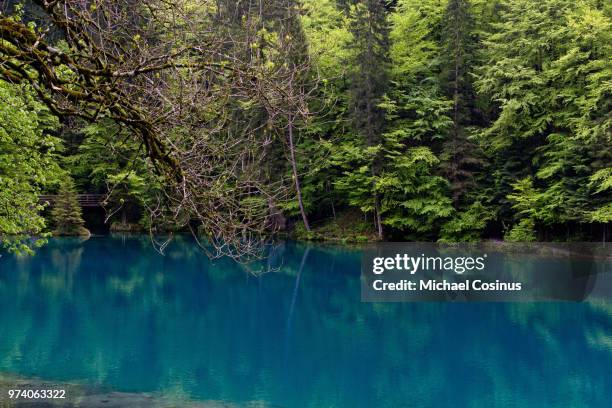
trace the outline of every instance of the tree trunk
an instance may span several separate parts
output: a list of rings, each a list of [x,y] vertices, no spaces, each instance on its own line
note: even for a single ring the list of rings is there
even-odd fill
[[[312,231],[311,230],[306,213],[304,208],[301,190],[297,169],[297,166],[295,154],[295,149],[293,137],[293,121],[291,117],[288,122],[288,134],[290,154],[291,163],[293,176],[297,195],[300,210],[305,227],[308,232]]]
[[[380,205],[378,196],[376,193],[375,198],[375,216],[376,218],[377,230],[378,237],[381,241],[384,237],[382,223],[382,218],[380,212]]]

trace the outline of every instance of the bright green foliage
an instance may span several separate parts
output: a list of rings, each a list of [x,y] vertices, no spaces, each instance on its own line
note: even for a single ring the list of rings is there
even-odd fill
[[[508,195],[508,199],[512,202],[512,206],[516,211],[518,218],[528,218],[534,220],[543,220],[549,217],[545,207],[550,204],[546,202],[542,193],[533,186],[533,180],[531,177],[527,177],[513,184],[513,193]]]
[[[612,190],[612,167],[607,167],[609,168],[602,169],[593,174],[590,178],[590,186],[595,188],[594,193],[600,193],[605,191]]]
[[[222,37],[243,39],[248,46],[238,49],[228,41],[231,51],[258,61],[263,72],[306,62],[311,66],[296,77],[294,90],[304,89],[308,113],[294,124],[295,164],[305,211],[314,226],[309,238],[352,236],[354,240],[380,238],[458,242],[492,238],[526,242],[538,239],[571,239],[592,230],[590,238],[607,239],[612,210],[612,5],[600,0],[400,0],[389,2],[374,0],[339,0],[267,1],[252,9],[249,2],[215,1],[214,12],[194,2],[193,10],[207,15]],[[57,125],[26,90],[0,83],[0,234],[40,234],[44,229],[36,197],[53,183],[60,171],[55,162],[60,143],[44,131]],[[82,192],[112,192],[108,210],[141,215],[143,207],[153,206],[160,188],[137,140],[113,122],[103,121],[93,124],[77,124],[64,132],[67,168]],[[205,123],[218,114],[227,125],[220,138],[206,139],[205,145],[213,155],[237,136],[251,130],[267,148],[260,170],[262,183],[296,185],[287,150],[287,135],[271,130],[270,121],[289,122],[282,112],[274,119],[258,103],[238,101],[218,112],[213,105],[201,119]],[[278,209],[295,221],[300,215],[297,199],[290,193],[285,201],[270,203],[260,200],[252,206]],[[209,136],[178,124],[169,135],[196,143]],[[300,8],[299,16],[289,11]]]
[[[66,161],[68,168],[74,176],[79,186],[88,192],[110,193],[106,206],[109,214],[113,215],[112,220],[119,214],[124,225],[126,221],[127,212],[140,213],[139,209],[148,204],[154,199],[154,195],[160,191],[159,185],[154,176],[147,168],[147,162],[142,158],[140,145],[123,129],[109,119],[100,122],[88,125],[82,129],[83,140],[78,146],[74,155],[68,157]]]
[[[610,106],[609,96],[612,71],[609,60],[610,52],[610,19],[599,10],[585,2],[578,4],[570,0],[547,0],[536,2],[525,0],[509,0],[502,5],[501,22],[494,25],[495,29],[485,40],[489,62],[483,65],[477,84],[480,92],[488,94],[493,100],[500,103],[501,114],[485,134],[491,138],[490,144],[497,147],[506,146],[515,139],[536,136],[552,128],[571,130],[576,136],[597,138],[609,135],[611,119],[606,115]]]
[[[340,147],[334,158],[342,165],[347,166],[344,176],[339,178],[335,185],[337,189],[348,197],[348,203],[359,208],[365,213],[374,213],[376,205],[374,191],[380,200],[380,210],[384,225],[392,227],[394,231],[403,231],[416,238],[433,233],[442,220],[450,216],[453,211],[450,198],[447,193],[447,183],[444,178],[435,175],[431,172],[439,162],[430,149],[424,146],[408,148],[393,133],[383,135],[383,145],[361,148],[346,144]],[[382,165],[378,174],[372,174],[373,161],[383,156]]]
[[[441,48],[432,34],[441,23],[442,5],[426,1],[400,1],[396,12],[391,15],[392,27],[391,31],[392,85],[381,107],[385,109],[388,129],[383,136],[383,174],[377,184],[381,192],[386,224],[392,226],[395,230],[407,233],[407,238],[420,239],[434,237],[441,223],[452,215],[453,211],[448,189],[448,181],[436,174],[441,161],[430,147],[446,136],[452,124],[449,114],[452,106],[451,101],[442,94],[435,69],[435,61]]]
[[[534,240],[539,231],[555,230],[557,225],[609,221],[611,191],[599,187],[612,159],[610,128],[610,12],[597,1],[574,2],[567,0],[508,0],[489,2],[478,0],[399,0],[393,9],[387,9],[387,26],[379,20],[370,1],[340,1],[344,16],[330,1],[307,1],[306,31],[313,42],[327,35],[338,37],[329,47],[312,44],[311,49],[330,50],[318,67],[336,77],[326,85],[327,98],[335,101],[334,113],[324,125],[317,125],[328,142],[329,159],[314,167],[322,171],[309,182],[321,186],[331,178],[335,187],[332,200],[375,214],[377,197],[384,225],[411,238],[437,238],[447,241],[477,240],[492,227],[512,240]],[[309,201],[309,211],[321,211],[317,199]],[[321,147],[310,144],[309,156]],[[346,72],[346,81],[336,80]],[[377,13],[386,11],[379,4]],[[373,71],[371,61],[378,62]]]
[[[346,68],[346,64],[351,58],[351,53],[348,45],[353,41],[353,37],[348,28],[349,20],[345,13],[337,7],[336,0],[303,0],[303,14],[301,21],[309,46],[309,51],[316,64],[317,69],[321,71],[328,82],[342,76]]]
[[[331,176],[338,169],[334,169],[329,159],[330,154],[336,147],[329,144],[323,140],[319,139],[319,135],[313,128],[309,128],[304,132],[304,136],[299,142],[297,155],[301,158],[298,162],[298,173],[301,178],[303,200],[305,209],[309,212],[314,211],[320,208],[324,208],[329,211],[333,211],[334,202],[336,198],[334,192],[333,180]],[[300,214],[298,201],[294,196],[292,199],[284,201],[278,205],[286,216],[296,216]]]
[[[74,155],[70,156],[66,160],[78,184],[88,184],[90,191],[101,190],[106,188],[107,179],[109,174],[115,174],[131,159],[135,156],[136,150],[132,144],[118,142],[126,139],[127,135],[123,133],[117,125],[107,119],[94,124],[89,124],[82,129],[83,141],[78,146]]]
[[[313,117],[303,131],[304,136],[299,141],[297,146],[300,158],[299,174],[303,177],[302,185],[304,204],[308,212],[324,212],[335,218],[335,209],[347,205],[349,198],[341,188],[337,189],[337,181],[343,177],[345,172],[354,168],[352,164],[343,162],[343,158],[350,160],[350,154],[344,150],[360,145],[354,132],[349,131],[350,114],[349,103],[350,98],[349,81],[355,50],[350,45],[355,39],[349,27],[351,21],[348,14],[342,9],[336,0],[308,0],[303,2],[304,11],[301,21],[308,45],[308,52],[312,60],[313,71],[322,77],[318,87],[317,97],[310,102],[311,112],[322,112]],[[291,216],[299,213],[297,199],[286,203],[283,209]]]
[[[564,219],[570,219],[573,213],[567,213],[568,209],[566,200],[572,200],[572,197],[567,194],[567,189],[565,185],[561,183],[552,186],[545,190],[535,188],[532,177],[528,177],[513,184],[514,192],[507,196],[510,201],[518,219],[528,218],[543,225],[549,225]],[[581,211],[582,206],[576,206],[575,211]]]
[[[58,154],[61,150],[61,143],[59,139],[48,134],[48,131],[57,127],[57,122],[40,103],[36,101],[29,89],[0,81],[0,145],[0,241],[11,250],[29,252],[31,248],[29,241],[19,237],[30,236],[41,236],[46,226],[44,218],[40,214],[42,207],[39,203],[39,196],[45,188],[53,185],[61,173],[58,163]]]
[[[505,234],[504,239],[510,242],[532,242],[537,240],[537,236],[535,230],[535,226],[534,221],[530,218],[523,219],[517,224],[509,231]]]
[[[336,33],[349,33],[353,40],[347,35],[342,36],[347,42],[336,42],[334,46],[346,45],[341,52],[330,53],[338,69],[346,69],[348,81],[332,81],[333,87],[326,83],[325,92],[333,91],[335,123],[319,125],[324,135],[332,134],[330,142],[324,143],[329,152],[328,160],[315,167],[320,170],[319,184],[324,185],[332,180],[335,196],[329,199],[333,202],[356,207],[367,214],[380,215],[383,224],[390,227],[389,233],[417,237],[434,236],[436,228],[452,213],[445,180],[435,174],[440,161],[428,146],[432,141],[444,137],[451,123],[448,113],[452,103],[440,94],[431,60],[439,49],[431,34],[441,19],[442,6],[426,1],[419,2],[418,7],[410,2],[400,2],[397,12],[387,14],[388,20],[382,18],[385,12],[378,2],[344,2],[344,18],[328,2],[318,8],[329,14],[333,8],[336,19],[315,25],[309,19],[306,32],[332,24]]]
[[[594,189],[593,194],[595,199],[601,196],[607,197],[607,202],[602,200],[602,204],[596,209],[591,211],[589,215],[592,222],[608,223],[612,221],[612,199],[610,199],[610,194],[612,191],[612,167],[607,167],[609,168],[602,169],[595,173],[591,176],[589,186]]]
[[[414,240],[424,236],[418,233],[429,234],[435,231],[441,220],[450,216],[453,211],[450,198],[447,193],[448,183],[444,178],[432,174],[432,170],[440,162],[428,147],[421,146],[408,149],[406,151],[391,149],[386,150],[385,158],[390,165],[386,166],[376,181],[376,189],[380,192],[382,204],[381,210],[384,217],[384,223],[398,230],[408,232]]]
[[[89,235],[89,231],[84,228],[84,221],[82,217],[82,211],[77,198],[77,192],[73,180],[68,177],[61,181],[59,190],[53,204],[51,215],[54,229],[52,234],[61,236],[70,235]]]
[[[612,222],[612,202],[608,202],[608,203],[603,205],[597,209],[592,211],[590,214],[590,218],[591,222],[608,223]]]
[[[456,213],[454,217],[444,224],[441,229],[440,242],[474,242],[480,240],[485,229],[490,221],[495,220],[495,213],[493,212],[479,201],[474,201],[466,210]]]
[[[379,239],[384,237],[381,202],[376,184],[382,170],[382,159],[380,145],[384,131],[385,113],[381,106],[388,83],[388,69],[389,65],[388,52],[388,31],[387,10],[376,0],[352,1],[340,2],[345,15],[348,21],[347,28],[353,39],[347,46],[347,54],[350,58],[347,73],[348,84],[342,88],[335,88],[343,93],[339,98],[347,105],[339,112],[342,120],[346,120],[349,129],[342,131],[342,143],[338,151],[332,153],[331,161],[335,167],[342,169],[342,173],[334,182],[335,187],[346,199],[349,205],[358,207],[366,213],[373,213],[377,226]]]
[[[609,165],[612,155],[611,119],[610,115],[612,74],[610,15],[600,8],[600,2],[594,1],[547,0],[536,2],[525,0],[508,0],[500,5],[499,22],[493,23],[493,30],[486,36],[484,54],[488,59],[480,68],[476,85],[479,92],[498,104],[499,115],[482,134],[482,142],[490,148],[490,154],[518,164],[513,172],[502,173],[498,186],[511,185],[513,179],[524,178],[508,196],[519,220],[526,216],[536,227],[556,224],[579,223],[604,220],[611,196],[597,193],[593,196],[588,186],[592,176]],[[521,231],[526,230],[526,222],[522,222]]]
[[[442,15],[444,7],[444,2],[425,0],[399,0],[395,12],[391,14],[390,19],[392,28],[390,34],[391,43],[390,50],[393,77],[411,83],[415,83],[424,79],[433,72],[433,66],[441,48],[435,37],[435,33],[439,28],[442,22]]]
[[[349,205],[357,207],[366,214],[374,212],[375,208],[375,202],[373,192],[376,179],[372,173],[373,162],[378,155],[380,148],[379,146],[365,148],[349,143],[345,143],[335,147],[336,153],[331,157],[332,163],[344,170],[343,174],[335,181],[335,188],[340,192],[347,197]]]
[[[116,174],[108,174],[107,177],[108,184],[112,187],[115,200],[118,196],[120,200],[132,199],[141,204],[146,202],[152,190],[152,186],[147,183],[151,181],[148,177],[140,175],[133,170],[123,170]]]
[[[140,158],[142,152],[139,146],[126,131],[110,120],[105,120],[100,122],[88,125],[82,129],[83,141],[78,146],[75,154],[67,158],[67,164],[78,183],[84,186],[90,191],[104,191],[114,186],[119,182],[123,181],[125,175],[131,172],[139,175],[138,178],[142,178],[147,173],[144,160]],[[135,181],[134,188],[143,183],[131,177]],[[135,188],[134,193],[138,193]]]

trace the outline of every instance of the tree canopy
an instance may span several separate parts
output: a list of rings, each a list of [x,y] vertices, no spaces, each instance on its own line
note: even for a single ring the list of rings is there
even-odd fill
[[[442,0],[266,0],[257,2],[130,0],[27,0],[3,2],[0,17],[0,93],[4,102],[0,109],[0,235],[41,235],[50,229],[36,197],[42,193],[58,191],[58,180],[70,175],[79,191],[109,193],[105,205],[109,218],[136,221],[152,231],[189,230],[213,244],[213,255],[249,256],[257,253],[260,244],[280,228],[292,228],[301,237],[327,238],[341,222],[339,235],[363,239],[469,241],[491,238],[520,241],[543,240],[609,239],[608,226],[612,219],[612,6],[599,0]]]

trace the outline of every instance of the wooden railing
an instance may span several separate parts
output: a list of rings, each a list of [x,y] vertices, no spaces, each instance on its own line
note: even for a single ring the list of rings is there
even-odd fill
[[[106,196],[105,194],[78,194],[77,197],[79,204],[83,207],[96,207],[101,206]],[[39,203],[49,203],[49,206],[53,206],[55,201],[58,196],[56,195],[43,195],[39,196]]]

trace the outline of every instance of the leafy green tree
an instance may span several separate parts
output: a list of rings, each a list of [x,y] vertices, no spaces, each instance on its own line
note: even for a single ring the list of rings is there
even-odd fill
[[[27,236],[42,236],[47,225],[41,214],[43,207],[39,202],[39,196],[56,182],[62,172],[58,164],[62,145],[58,138],[50,134],[58,125],[57,121],[42,104],[36,101],[34,94],[29,87],[13,85],[0,80],[0,157],[0,241],[11,250],[26,252],[32,251],[33,243]],[[38,240],[36,244],[41,244],[45,240]]]
[[[446,242],[476,242],[482,239],[483,233],[486,228],[491,221],[495,220],[496,214],[492,211],[490,206],[483,205],[480,201],[474,201],[465,209],[455,213],[451,219],[444,223],[441,229],[439,241]]]
[[[504,240],[511,242],[532,242],[537,240],[537,234],[535,230],[535,224],[532,218],[524,218],[516,224],[504,235]]]
[[[342,178],[346,170],[353,167],[343,164],[338,155],[343,149],[337,147],[346,143],[353,146],[356,137],[350,126],[349,92],[351,71],[355,50],[352,46],[354,36],[349,27],[351,22],[350,15],[343,10],[336,0],[304,0],[303,4],[304,12],[301,18],[313,70],[321,77],[315,97],[309,103],[310,111],[320,113],[314,116],[303,131],[304,136],[298,145],[302,152],[301,157],[300,172],[304,179],[303,188],[304,204],[308,211],[322,217],[336,217],[336,210],[350,205],[345,191],[337,188],[336,181]],[[284,207],[288,214],[298,214],[297,202],[293,201]]]
[[[136,139],[123,127],[109,120],[103,120],[93,124],[89,124],[79,130],[82,138],[73,155],[66,157],[65,162],[77,185],[85,191],[108,194],[105,204],[107,212],[108,221],[119,221],[125,229],[128,223],[133,223],[143,212],[145,218],[140,220],[148,225],[150,223],[143,208],[155,201],[156,196],[160,191],[160,182],[149,169],[147,160],[142,158],[142,148]],[[108,151],[113,152],[109,156]]]
[[[422,146],[408,148],[400,147],[391,139],[385,139],[385,158],[389,164],[383,168],[375,183],[377,190],[382,198],[381,209],[385,224],[393,227],[395,231],[405,231],[404,239],[418,240],[427,239],[431,240],[435,239],[441,221],[453,214],[452,202],[448,194],[448,182],[442,177],[435,175],[433,171],[439,164],[439,160],[428,147]]]
[[[41,7],[10,8],[0,19],[4,33],[0,53],[6,58],[0,76],[9,82],[29,83],[51,110],[91,120],[62,119],[61,141],[50,135],[59,129],[58,123],[36,99],[30,88],[0,82],[0,163],[0,236],[42,235],[46,228],[37,196],[56,188],[62,162],[81,191],[112,192],[107,209],[111,215],[140,213],[146,207],[164,228],[191,226],[195,217],[207,225],[203,230],[220,241],[245,236],[243,226],[260,237],[273,216],[290,217],[308,229],[342,213],[337,222],[360,223],[360,236],[384,238],[453,241],[472,241],[492,237],[516,241],[592,238],[608,240],[612,208],[612,5],[598,0],[393,0],[268,0],[257,3],[221,0],[203,3],[158,4],[174,21],[136,1],[132,18],[109,2],[101,2],[96,11],[75,1],[52,2]],[[94,23],[100,9],[122,22],[119,34]],[[58,42],[64,7],[79,30]],[[81,48],[101,38],[117,39],[95,47]],[[28,241],[13,239],[12,248],[29,248]]]

